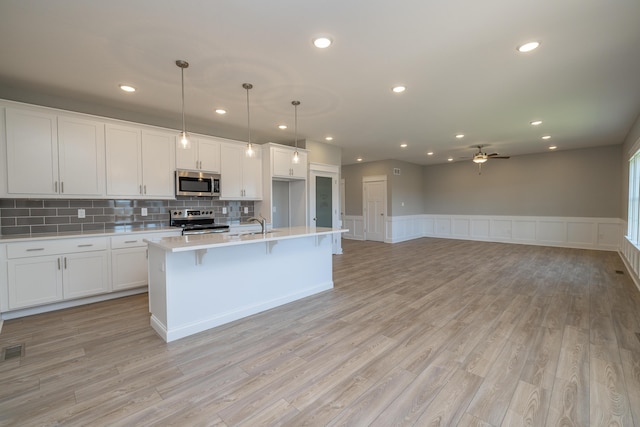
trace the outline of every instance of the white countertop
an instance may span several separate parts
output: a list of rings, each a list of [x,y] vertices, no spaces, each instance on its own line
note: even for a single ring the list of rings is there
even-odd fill
[[[288,227],[269,230],[264,236],[260,231],[254,232],[232,232],[168,237],[157,239],[144,239],[149,244],[170,252],[181,252],[235,245],[250,244],[262,242],[274,241],[312,236],[316,236],[347,232],[349,230],[334,228],[325,228],[300,226],[298,227]]]
[[[94,237],[106,237],[126,234],[139,233],[150,233],[173,232],[180,233],[180,229],[176,227],[139,227],[124,226],[102,231],[96,230],[82,232],[82,231],[51,233],[11,235],[0,235],[0,243],[8,243],[41,240],[49,240],[73,238]]]

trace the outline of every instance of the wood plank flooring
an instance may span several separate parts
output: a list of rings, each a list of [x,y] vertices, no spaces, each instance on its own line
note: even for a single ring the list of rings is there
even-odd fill
[[[146,294],[4,322],[0,340],[0,348],[24,342],[25,356],[0,362],[0,425],[75,425],[337,426],[551,426],[640,425],[640,296],[617,253],[424,238],[394,245],[344,240],[344,255],[334,256],[335,289],[166,345],[150,327]]]

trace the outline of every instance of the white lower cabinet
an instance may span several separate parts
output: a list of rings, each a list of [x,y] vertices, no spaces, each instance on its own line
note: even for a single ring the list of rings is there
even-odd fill
[[[147,245],[144,239],[159,238],[177,235],[180,233],[178,232],[135,234],[116,236],[111,237],[111,266],[112,290],[117,291],[140,287],[148,285],[148,256]]]
[[[72,239],[56,241],[33,241],[7,244],[8,290],[8,308],[11,310],[103,293],[109,292],[108,257],[106,238],[91,238],[87,239]]]

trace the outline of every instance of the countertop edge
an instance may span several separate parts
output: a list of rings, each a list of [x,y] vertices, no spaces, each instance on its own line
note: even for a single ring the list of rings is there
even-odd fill
[[[348,229],[344,229],[328,228],[317,231],[308,231],[309,229],[305,227],[301,227],[307,230],[304,232],[295,231],[295,228],[289,229],[279,229],[284,231],[277,231],[264,235],[260,233],[247,235],[249,234],[235,236],[224,233],[204,235],[205,237],[200,236],[196,237],[199,240],[205,240],[206,242],[200,243],[196,241],[192,242],[188,241],[191,236],[181,236],[158,239],[144,239],[145,242],[166,252],[185,252],[241,245],[267,242],[317,236],[348,232]],[[167,240],[173,240],[175,244],[172,244]]]

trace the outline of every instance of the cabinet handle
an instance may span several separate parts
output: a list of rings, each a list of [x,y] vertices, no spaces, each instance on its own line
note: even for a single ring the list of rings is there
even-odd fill
[[[59,192],[64,193],[64,182],[61,181],[60,185],[61,187],[61,191]]]
[[[201,169],[202,169],[202,161],[197,162],[199,163],[199,164],[198,168]]]
[[[126,244],[133,243],[137,243],[137,240],[130,240],[123,242]]]
[[[57,259],[58,265],[58,270],[61,270],[61,263],[60,258]]]
[[[139,194],[142,194],[142,185],[140,185],[139,188]]]
[[[64,269],[67,269],[67,257],[64,257]]]
[[[147,190],[146,185],[144,185],[144,193],[146,196]]]
[[[26,250],[27,252],[40,251],[44,250],[46,248],[30,248]]]
[[[92,244],[79,244],[81,245],[77,245],[77,247],[91,247],[94,245]]]
[[[57,193],[58,191],[58,183],[56,180],[54,183],[54,192]]]

